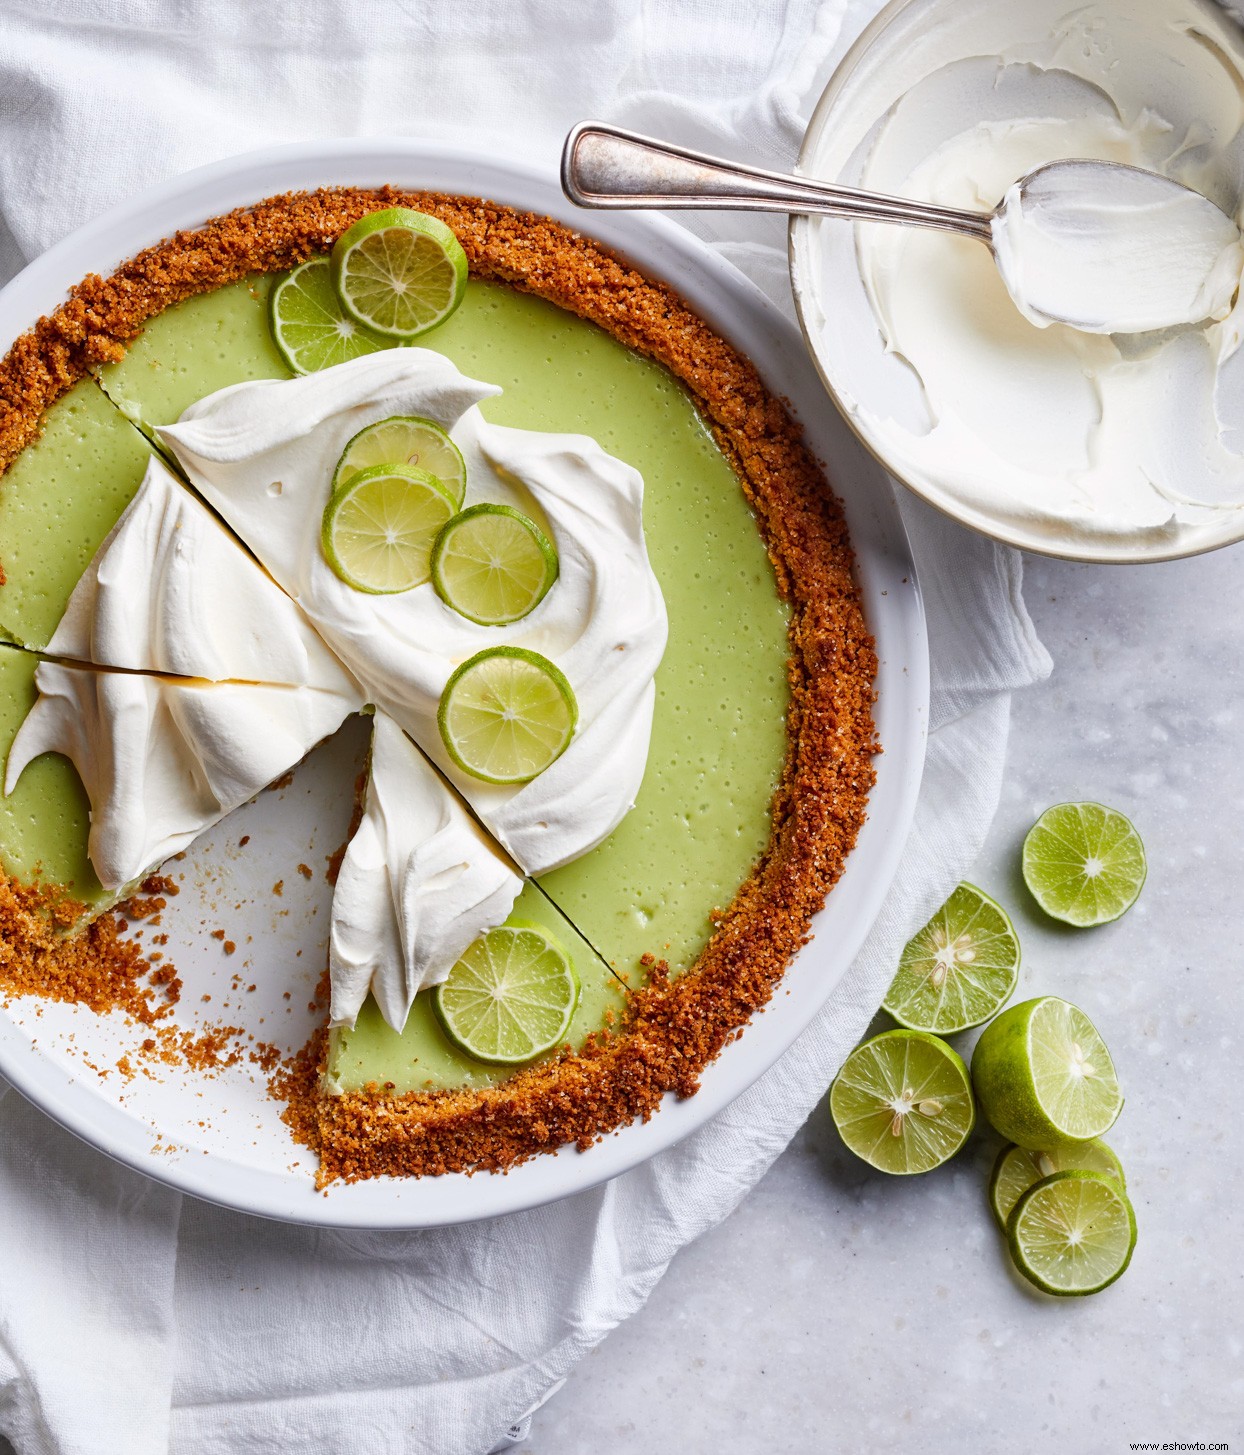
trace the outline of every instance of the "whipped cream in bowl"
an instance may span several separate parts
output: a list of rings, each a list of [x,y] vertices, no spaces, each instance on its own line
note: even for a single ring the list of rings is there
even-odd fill
[[[897,0],[868,28],[842,63],[817,107],[801,153],[800,170],[818,177],[997,217],[993,231],[994,258],[975,240],[918,229],[803,217],[791,221],[791,276],[805,337],[831,394],[864,443],[915,493],[967,525],[1017,546],[1076,559],[1137,562],[1187,555],[1244,538],[1244,401],[1239,284],[1244,265],[1238,226],[1244,200],[1244,31],[1212,0]],[[1041,178],[1048,163],[1080,160],[1123,164],[1103,169],[1059,167]],[[1075,313],[1081,328],[1051,321]]]

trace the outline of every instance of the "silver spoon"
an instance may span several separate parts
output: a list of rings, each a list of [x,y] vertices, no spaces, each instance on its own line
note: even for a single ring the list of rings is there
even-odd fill
[[[569,132],[562,155],[561,178],[565,194],[578,205],[591,208],[682,208],[748,210],[816,214],[860,221],[896,223],[957,233],[988,245],[1017,306],[1039,326],[1060,321],[1087,332],[1136,332],[1195,322],[1225,313],[1234,295],[1244,258],[1236,225],[1209,200],[1167,177],[1117,163],[1077,160],[1050,163],[1021,178],[992,213],[955,209],[736,164],[602,123],[582,122]],[[1030,213],[1072,194],[1081,211],[1066,213],[1063,255],[1050,251],[1050,237],[1029,229],[1044,255],[1016,258],[1015,226],[1028,203]],[[1183,233],[1171,235],[1170,208],[1180,208],[1179,224],[1206,232],[1205,247],[1189,250]],[[1112,187],[1136,196],[1134,218],[1124,215],[1108,199]],[[1083,275],[1066,287],[1068,272],[1078,264]],[[1085,220],[1084,201],[1101,215]],[[1152,283],[1156,273],[1163,296],[1156,296]],[[1036,279],[1037,263],[1045,263],[1044,277]]]

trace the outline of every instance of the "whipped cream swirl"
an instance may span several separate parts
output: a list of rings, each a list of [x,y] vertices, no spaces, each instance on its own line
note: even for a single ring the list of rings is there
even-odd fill
[[[92,805],[87,852],[102,886],[119,894],[299,762],[313,745],[332,734],[346,717],[361,706],[357,693],[250,683],[210,683],[150,674],[90,669],[44,660],[34,674],[39,696],[14,739],[7,763],[5,793],[11,793],[27,764],[43,752],[60,752],[74,763]]]
[[[292,597],[362,684],[370,701],[396,720],[460,792],[482,822],[527,874],[539,874],[581,856],[603,840],[632,806],[645,768],[655,695],[653,676],[664,649],[668,625],[660,590],[647,558],[642,526],[642,478],[589,438],[488,425],[474,405],[496,389],[463,377],[449,359],[425,349],[404,348],[371,355],[302,379],[238,384],[201,400],[159,432],[198,489]],[[347,441],[363,426],[395,414],[424,415],[450,431],[468,465],[466,505],[485,500],[512,505],[538,520],[557,546],[560,579],[532,614],[507,628],[480,627],[443,604],[430,583],[392,597],[359,593],[335,575],[320,549],[321,520],[335,464]],[[454,668],[482,647],[520,645],[545,654],[567,675],[579,704],[579,727],[562,757],[527,785],[489,786],[457,769],[445,751],[435,719],[441,693]]]

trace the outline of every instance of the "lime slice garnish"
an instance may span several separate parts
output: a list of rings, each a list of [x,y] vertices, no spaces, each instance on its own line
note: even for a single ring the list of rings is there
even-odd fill
[[[1096,1140],[1070,1147],[1048,1151],[1036,1151],[1012,1145],[1002,1149],[995,1162],[989,1187],[991,1205],[1000,1225],[1005,1228],[1010,1213],[1021,1195],[1041,1179],[1062,1171],[1074,1170],[1089,1171],[1116,1178],[1121,1186],[1125,1185],[1124,1173],[1118,1158],[1105,1142]]]
[[[561,755],[573,735],[578,716],[576,699],[567,679],[549,659],[533,651],[512,647],[498,647],[484,650],[464,662],[451,674],[440,700],[438,723],[446,748],[456,764],[472,776],[497,784],[522,783],[534,778]]]
[[[1060,1296],[1080,1296],[1098,1292],[1116,1280],[1128,1266],[1136,1240],[1136,1224],[1132,1205],[1118,1179],[1087,1171],[1069,1170],[1045,1177],[1021,1196],[1007,1221],[1007,1238],[1013,1260],[1021,1274],[1043,1291]]]
[[[356,472],[379,465],[402,464],[422,469],[435,476],[453,500],[456,507],[460,508],[466,487],[466,467],[461,453],[445,430],[432,420],[413,416],[393,416],[365,427],[348,442],[337,464],[332,481],[332,493],[336,493]]]
[[[437,218],[406,208],[392,208],[367,215],[350,227],[338,240],[332,251],[332,278],[347,313],[359,323],[391,338],[411,338],[441,323],[458,307],[464,294],[468,275],[467,257],[452,230]]]
[[[566,952],[544,930],[525,926],[504,926],[488,931],[471,944],[433,995],[435,1008],[446,1035],[462,1051],[479,1061],[507,1064],[526,1062],[562,1043],[579,1000],[580,981]]]
[[[1104,1135],[1117,1118],[1123,1104],[1113,1064],[1102,1038],[1081,1009],[1056,997],[1041,997],[1004,1010],[983,1032],[972,1056],[972,1080],[983,1114],[999,1133],[1020,1146],[1040,1151]]]
[[[1131,822],[1121,814],[1097,803],[1062,803],[1045,811],[1025,838],[1022,855],[1023,877],[1041,908],[1050,916],[1078,927],[1090,927],[1117,919],[1135,902],[1146,879],[1147,867],[1143,845]]]
[[[980,1024],[989,1019],[1012,994],[1018,978],[1020,947],[1008,915],[994,900],[973,885],[962,883],[917,934],[904,947],[898,971],[883,1001],[884,1007],[902,1026],[948,1035]]]
[[[923,1031],[897,1030],[880,1034],[855,1049],[844,1063],[831,1088],[830,1105],[832,1117],[847,1147],[875,1168],[894,1175],[928,1172],[955,1154],[971,1132],[976,1116],[968,1071],[962,1060],[946,1043]]]
[[[558,576],[558,560],[556,550],[533,520],[506,505],[476,504],[453,518],[441,531],[432,551],[431,570],[434,588],[448,606],[470,620],[489,627],[508,624],[527,616],[542,600]]]
[[[439,531],[454,512],[455,506],[434,475],[411,466],[383,465],[357,472],[330,499],[323,514],[321,540],[326,557],[335,574],[355,589],[376,595],[406,591],[429,580],[431,548]]]
[[[328,258],[315,258],[301,265],[278,282],[271,292],[269,304],[270,325],[276,347],[295,374],[309,374],[391,346],[391,342],[369,331],[344,312],[332,281]]]

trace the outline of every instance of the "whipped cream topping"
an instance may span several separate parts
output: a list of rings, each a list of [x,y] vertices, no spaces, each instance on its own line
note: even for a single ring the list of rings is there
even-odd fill
[[[642,527],[642,478],[587,437],[504,428],[488,424],[473,405],[497,389],[463,377],[449,360],[429,350],[404,348],[371,355],[301,379],[235,385],[196,403],[160,434],[198,489],[298,604],[361,683],[370,700],[397,722],[453,783],[482,822],[528,875],[541,873],[583,855],[606,837],[632,805],[645,769],[655,694],[653,676],[665,646],[667,625],[661,592],[648,562]],[[362,426],[395,414],[422,415],[449,429],[467,461],[467,505],[483,500],[511,505],[538,520],[559,550],[559,579],[531,615],[506,628],[484,628],[461,618],[440,600],[430,583],[398,595],[375,596],[353,590],[330,569],[320,546],[321,519],[334,467],[344,445]],[[565,673],[578,699],[580,724],[558,761],[526,785],[493,786],[461,773],[445,752],[435,719],[441,693],[453,668],[479,650],[493,645],[520,645],[545,654]]]
[[[482,834],[474,821],[391,717],[376,712],[363,817],[342,861],[333,900],[330,944],[331,1018],[334,1025],[353,1025],[370,988],[388,1024],[401,1029],[417,991],[444,980],[453,964],[478,935],[504,922],[524,881]]]
[[[7,762],[5,793],[11,793],[27,764],[43,752],[58,752],[73,761],[92,805],[87,854],[104,888],[120,893],[299,762],[311,747],[332,733],[361,704],[356,694],[299,687],[197,682],[174,677],[89,669],[43,660],[34,674],[39,696],[14,739]]]
[[[805,314],[841,400],[881,456],[932,500],[990,529],[1011,522],[1027,540],[1095,542],[1103,554],[1125,554],[1136,543],[1214,542],[1244,508],[1244,462],[1232,433],[1244,424],[1244,392],[1239,389],[1241,304],[1229,304],[1240,259],[1225,231],[1218,262],[1209,233],[1197,246],[1209,280],[1204,299],[1180,282],[1188,314],[1211,318],[1204,326],[1135,334],[1094,334],[1064,326],[1038,327],[1016,307],[987,249],[972,240],[916,229],[818,220],[807,224]],[[1237,223],[1244,197],[1244,34],[1211,0],[1023,0],[957,0],[954,5],[917,0],[899,13],[846,79],[806,167],[817,175],[956,207],[990,212],[1018,179],[1051,161],[1075,158],[1115,161],[1163,174],[1201,193]],[[1110,283],[1158,296],[1172,259],[1131,247],[1107,222],[1092,267],[1073,285],[1087,313],[1112,269],[1135,274]],[[1055,214],[1045,213],[1024,241],[999,237],[1039,314],[1049,266],[1039,235]]]
[[[1078,162],[1040,170],[1033,178],[1009,187],[991,227],[996,262],[1016,307],[1039,328],[1062,322],[1092,333],[1136,333],[1221,319],[1229,313],[1244,270],[1244,250],[1237,225],[1204,196],[1155,173],[1129,167]]]
[[[82,575],[46,651],[52,656],[98,665],[212,680],[304,686],[358,697],[357,686],[298,607],[204,505],[154,456],[138,491]]]

